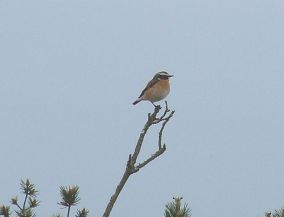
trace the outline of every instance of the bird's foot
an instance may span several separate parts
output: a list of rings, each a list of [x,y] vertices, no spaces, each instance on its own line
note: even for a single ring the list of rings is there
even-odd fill
[[[160,111],[161,107],[160,105],[156,105],[152,102],[151,101],[152,105],[156,108],[154,109],[159,109]]]

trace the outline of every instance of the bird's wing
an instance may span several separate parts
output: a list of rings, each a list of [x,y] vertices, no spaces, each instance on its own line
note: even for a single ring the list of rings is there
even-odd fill
[[[147,86],[144,88],[139,97],[139,98],[143,96],[146,90],[154,86],[158,81],[158,79],[153,79],[149,82],[148,82]]]

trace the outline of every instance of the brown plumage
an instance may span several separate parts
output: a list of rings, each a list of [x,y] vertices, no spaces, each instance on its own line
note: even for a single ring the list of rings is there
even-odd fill
[[[140,102],[140,101],[145,100],[149,101],[154,105],[153,103],[159,101],[163,99],[169,94],[170,90],[169,78],[173,76],[171,75],[170,75],[166,72],[162,71],[162,72],[157,73],[153,78],[147,85],[143,90],[136,101],[133,102],[133,105],[135,105]]]

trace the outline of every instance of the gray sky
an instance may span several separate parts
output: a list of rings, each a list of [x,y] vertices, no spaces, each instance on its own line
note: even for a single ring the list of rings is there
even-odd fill
[[[122,175],[128,155],[133,149],[148,112],[152,111],[152,104],[144,102],[135,106],[131,104],[156,72],[166,70],[175,75],[172,81],[172,90],[168,98],[169,106],[177,112],[166,129],[164,139],[168,147],[167,152],[160,158],[131,178],[119,198],[112,213],[113,217],[128,217],[163,216],[164,206],[174,195],[181,195],[190,205],[194,217],[208,216],[241,217],[262,216],[265,210],[278,209],[284,205],[284,165],[283,161],[284,145],[284,116],[283,112],[284,76],[284,2],[279,0],[231,0],[137,1],[51,0],[47,1],[29,0],[24,1],[0,0],[0,128],[1,162],[0,204],[8,204],[11,197],[19,194],[19,181],[28,177],[40,190],[39,198],[43,202],[37,210],[38,216],[50,216],[54,213],[63,212],[56,203],[60,200],[59,185],[80,185],[81,202],[79,207],[87,207],[91,212],[91,216],[101,216],[109,199]],[[157,148],[157,129],[146,138],[141,157],[146,157]]]

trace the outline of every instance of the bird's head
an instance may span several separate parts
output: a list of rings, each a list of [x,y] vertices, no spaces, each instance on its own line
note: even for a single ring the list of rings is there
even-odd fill
[[[156,79],[161,80],[166,80],[170,78],[171,77],[173,77],[173,75],[171,75],[164,71],[163,71],[156,73],[157,74],[153,77],[155,78],[156,76]]]

